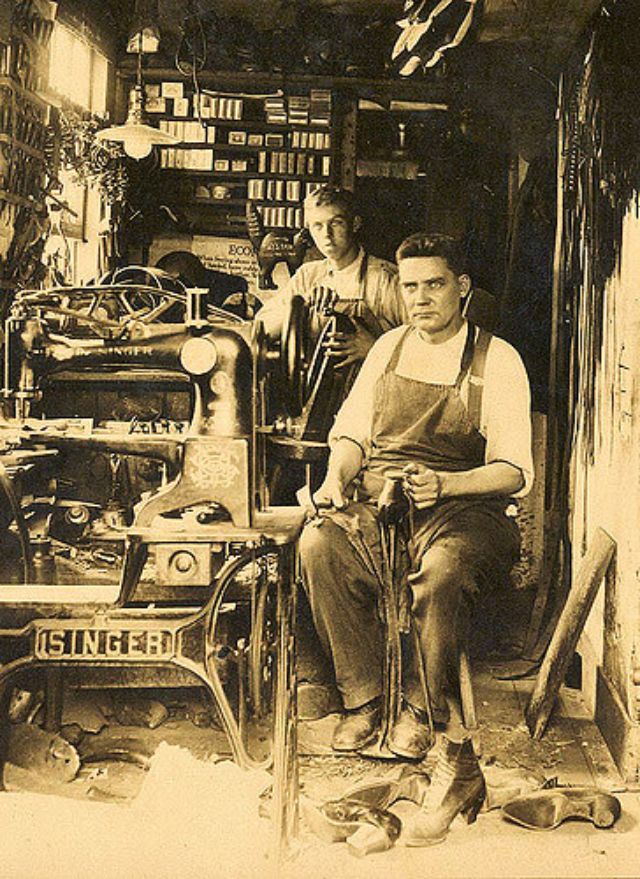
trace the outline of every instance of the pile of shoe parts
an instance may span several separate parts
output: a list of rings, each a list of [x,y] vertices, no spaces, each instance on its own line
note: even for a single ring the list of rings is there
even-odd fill
[[[547,779],[524,769],[505,768],[495,763],[488,763],[481,769],[470,740],[460,743],[444,740],[431,777],[423,766],[405,767],[398,776],[372,779],[352,785],[340,796],[318,805],[305,796],[301,801],[301,810],[307,826],[325,843],[346,842],[350,853],[360,856],[387,850],[397,842],[412,847],[433,845],[444,841],[454,819],[460,815],[472,824],[478,813],[500,809],[502,817],[530,830],[552,830],[569,818],[589,819],[597,828],[610,828],[622,814],[619,800],[607,792],[594,787],[561,786],[556,778]],[[391,807],[400,800],[412,801],[420,808],[404,825]]]

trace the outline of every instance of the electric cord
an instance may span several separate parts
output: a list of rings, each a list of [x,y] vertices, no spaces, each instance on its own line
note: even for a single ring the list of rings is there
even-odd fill
[[[187,9],[187,13],[181,25],[181,35],[175,56],[175,67],[186,78],[192,78],[194,94],[194,101],[197,108],[197,117],[202,127],[206,126],[201,113],[201,88],[198,75],[203,68],[206,62],[208,47],[206,33],[200,16],[193,2],[189,2]]]

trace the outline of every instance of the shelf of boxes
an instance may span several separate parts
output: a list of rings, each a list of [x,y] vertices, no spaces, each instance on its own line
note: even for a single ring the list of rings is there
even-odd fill
[[[172,81],[146,85],[146,110],[157,117],[160,129],[175,136],[180,141],[174,146],[160,147],[161,167],[181,178],[195,179],[190,192],[181,196],[189,203],[196,203],[202,207],[243,206],[248,199],[256,204],[268,228],[299,228],[302,224],[302,203],[310,190],[334,178],[336,157],[332,112],[332,95],[328,89],[311,89],[308,95],[280,95],[269,97],[218,95],[211,93],[188,94],[184,83]]]

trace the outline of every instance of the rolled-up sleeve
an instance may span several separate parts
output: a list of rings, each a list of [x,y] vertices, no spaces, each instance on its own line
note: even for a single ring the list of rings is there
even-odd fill
[[[513,496],[522,497],[530,491],[534,476],[534,469],[532,451],[531,408],[529,381],[523,362],[514,348],[503,340],[494,337],[488,350],[485,374],[481,429],[487,440],[485,457],[486,463],[501,461],[511,464],[521,470],[525,485]]]
[[[330,447],[341,438],[348,438],[362,447],[365,456],[368,456],[370,449],[372,422],[374,411],[374,396],[376,382],[386,368],[403,327],[384,334],[376,341],[369,352],[348,395],[338,412],[328,438]]]

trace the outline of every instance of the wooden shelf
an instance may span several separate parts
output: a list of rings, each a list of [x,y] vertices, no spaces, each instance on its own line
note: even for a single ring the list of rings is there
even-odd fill
[[[11,135],[0,133],[0,142],[8,144],[20,150],[33,157],[43,160],[45,156],[44,152],[33,147],[21,141],[15,140]]]
[[[222,143],[218,142],[213,143],[209,143],[205,141],[181,141],[168,148],[179,149],[209,149],[219,152],[223,151],[238,152],[243,152],[255,155],[258,151],[271,152],[286,152],[303,153],[309,156],[315,156],[332,155],[333,149],[318,149],[295,147],[285,145],[280,147],[246,145]]]
[[[456,87],[454,80],[440,77],[427,80],[409,80],[401,78],[375,78],[356,76],[333,76],[329,74],[289,73],[276,72],[218,71],[204,70],[199,72],[198,78],[201,88],[222,93],[230,97],[243,91],[249,99],[251,91],[259,90],[259,94],[274,93],[277,89],[294,93],[297,89],[325,88],[347,96],[361,95],[379,100],[398,99],[411,99],[436,103],[449,100]],[[148,57],[150,62],[144,72],[145,82],[171,81],[190,82],[172,65],[172,59],[160,54]],[[122,79],[135,81],[135,61],[131,58],[124,58],[118,67],[117,74]]]
[[[47,105],[46,101],[37,94],[24,88],[17,80],[10,76],[4,75],[0,75],[0,87],[9,87],[16,93],[26,100],[32,102],[42,109],[46,109]]]
[[[331,132],[331,124],[309,123],[274,123],[263,120],[253,120],[241,119],[237,120],[219,119],[212,117],[204,117],[202,121],[208,125],[259,131],[281,133],[292,132],[292,125],[295,130],[311,130],[315,132]],[[150,119],[156,118],[168,121],[181,122],[200,122],[199,118],[195,116],[176,116],[162,113],[148,112],[147,114]]]
[[[193,203],[200,205],[210,205],[218,207],[233,206],[245,206],[248,199],[244,198],[236,198],[220,199],[209,197],[209,198],[194,196],[192,198]]]
[[[289,180],[297,180],[312,183],[328,183],[331,179],[331,175],[326,176],[314,174],[312,175],[303,175],[289,174],[285,172],[264,172],[246,171],[240,172],[169,168],[161,168],[162,171],[167,171],[186,176],[196,176],[209,178],[213,177],[221,179],[246,180],[251,179],[266,179],[281,178]]]
[[[197,124],[216,129],[214,141],[187,139],[163,149],[163,161],[175,166],[160,166],[167,185],[168,194],[189,218],[190,231],[205,229],[204,234],[225,234],[233,236],[246,229],[244,209],[248,201],[255,203],[271,222],[263,222],[266,228],[282,231],[297,229],[297,225],[273,225],[273,221],[300,219],[306,189],[340,180],[341,154],[341,114],[333,87],[327,86],[327,103],[312,106],[316,119],[328,114],[327,122],[272,122],[265,118],[264,97],[274,92],[274,88],[265,88],[251,97],[239,83],[219,96],[236,101],[236,108],[242,101],[243,118],[231,119],[206,116],[201,120],[191,112],[193,94],[189,82],[174,71],[165,77],[163,71],[146,69],[145,82],[183,81],[183,104],[189,108],[189,115],[176,115],[171,100],[166,102],[167,112],[152,112],[150,117],[165,130],[170,129],[189,138],[203,136]],[[308,92],[289,84],[281,96],[285,107],[295,115],[295,104],[291,99]],[[230,192],[230,198],[217,199],[212,196],[216,184],[225,185]],[[204,158],[208,167],[175,167],[176,162],[195,165]],[[123,96],[129,82],[127,73],[120,71]],[[260,144],[246,143],[253,133],[259,133]],[[227,138],[235,131],[242,133],[234,139],[245,142],[228,143]],[[259,190],[263,197],[250,199],[248,193]],[[229,170],[216,170],[212,165],[219,162]],[[276,193],[282,198],[277,199],[265,198]],[[310,88],[320,87],[317,82],[309,82]],[[272,163],[282,170],[271,172]],[[237,168],[247,166],[245,170],[232,170],[234,163]],[[194,153],[189,163],[188,151]]]

